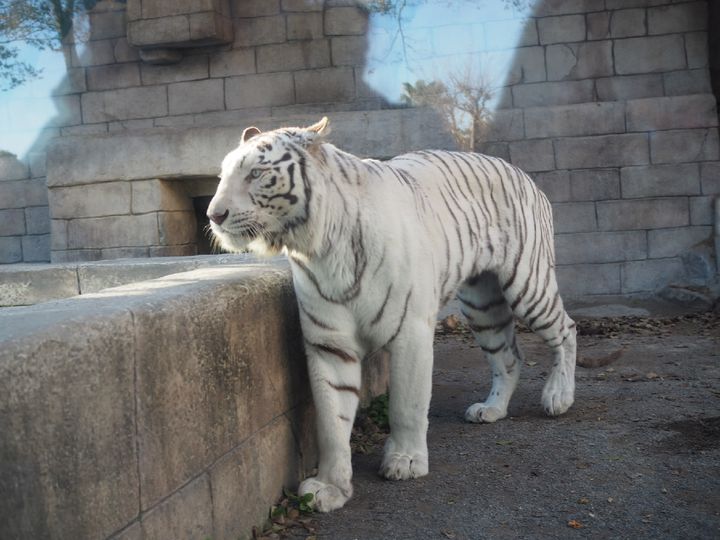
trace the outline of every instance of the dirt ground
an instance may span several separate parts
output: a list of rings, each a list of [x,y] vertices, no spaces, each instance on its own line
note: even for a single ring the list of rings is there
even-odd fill
[[[518,334],[526,357],[519,386],[510,405],[510,416],[496,424],[474,425],[463,421],[463,412],[469,404],[483,400],[489,389],[490,375],[481,351],[464,332],[442,332],[436,341],[436,359],[429,434],[430,474],[425,478],[403,482],[384,481],[377,474],[381,458],[381,445],[354,456],[355,494],[344,509],[312,518],[316,538],[353,539],[654,538],[720,538],[720,318],[715,313],[664,319],[633,317],[578,320],[580,363],[605,366],[577,369],[576,403],[567,414],[557,418],[546,418],[540,406],[541,388],[551,361],[546,347],[531,333]],[[299,530],[293,538],[307,538]]]

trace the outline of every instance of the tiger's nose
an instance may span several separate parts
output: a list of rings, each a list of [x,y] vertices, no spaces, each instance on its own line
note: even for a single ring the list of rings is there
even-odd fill
[[[208,214],[209,219],[218,225],[220,225],[225,221],[229,214],[229,210],[226,210],[224,213],[220,214],[212,214],[208,213],[207,216]]]

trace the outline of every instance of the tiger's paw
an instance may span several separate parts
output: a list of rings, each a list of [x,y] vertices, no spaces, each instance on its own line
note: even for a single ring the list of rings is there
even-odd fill
[[[546,413],[551,416],[557,416],[563,414],[570,408],[574,401],[574,381],[568,379],[559,374],[551,373],[550,377],[547,382],[543,390],[542,397],[542,404]]]
[[[301,497],[308,493],[313,493],[313,499],[308,503],[312,508],[320,512],[329,512],[343,507],[352,495],[352,485],[347,489],[343,490],[337,486],[320,481],[314,476],[303,481],[300,485],[298,492]]]
[[[476,403],[467,408],[465,415],[465,420],[474,423],[492,423],[507,416],[507,409],[502,409],[498,407],[490,406],[483,403]]]
[[[417,454],[412,455],[396,452],[385,453],[379,474],[389,480],[404,480],[421,477],[427,475],[429,470],[427,455]]]

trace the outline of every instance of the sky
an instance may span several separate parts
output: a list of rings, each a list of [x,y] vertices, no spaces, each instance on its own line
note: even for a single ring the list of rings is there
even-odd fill
[[[469,66],[501,85],[513,56],[487,53],[490,49],[513,48],[524,26],[523,14],[509,7],[505,0],[430,0],[406,7],[403,11],[400,26],[396,14],[371,13],[368,41],[367,61],[364,76],[368,85],[392,102],[400,102],[404,82],[415,83],[418,79],[431,80],[443,80],[449,73]],[[0,150],[9,151],[23,158],[38,136],[40,131],[57,112],[50,93],[61,81],[65,71],[65,65],[62,53],[53,51],[38,51],[30,47],[23,47],[20,59],[44,71],[40,78],[9,91],[0,91]]]

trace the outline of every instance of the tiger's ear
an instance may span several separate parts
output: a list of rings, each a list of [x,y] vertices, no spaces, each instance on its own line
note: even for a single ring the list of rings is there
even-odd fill
[[[242,134],[241,139],[241,143],[245,143],[246,142],[253,137],[257,136],[257,135],[261,134],[261,130],[256,127],[252,126],[245,129]]]
[[[319,135],[322,134],[328,134],[330,130],[329,127],[329,119],[325,116],[318,122],[306,128],[309,131],[314,132]]]

